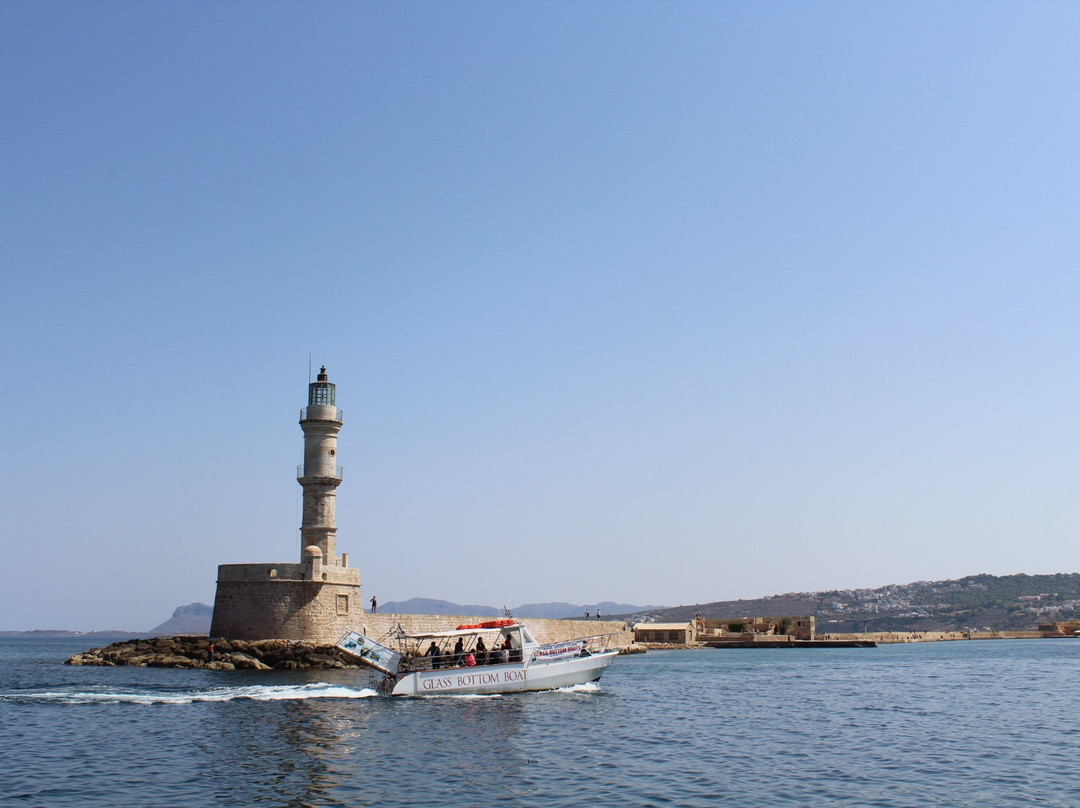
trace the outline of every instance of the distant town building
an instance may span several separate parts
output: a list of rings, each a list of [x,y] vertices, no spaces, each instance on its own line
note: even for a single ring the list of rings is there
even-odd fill
[[[816,636],[816,617],[804,616],[779,616],[749,617],[726,619],[705,619],[698,617],[695,622],[699,641],[734,634],[742,634],[786,636],[799,640],[814,640]]]

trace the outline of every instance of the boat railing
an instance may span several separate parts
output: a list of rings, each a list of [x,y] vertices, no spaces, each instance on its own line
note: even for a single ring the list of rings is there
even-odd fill
[[[591,653],[603,653],[618,650],[617,640],[621,635],[616,632],[580,638],[584,641],[586,649]]]
[[[570,640],[542,645],[532,651],[532,661],[541,663],[545,662],[564,661],[570,659],[604,653],[614,650],[614,640],[617,634],[612,633],[578,638]]]
[[[452,651],[442,651],[436,655],[418,654],[411,654],[404,657],[401,668],[410,672],[430,670],[448,670],[514,663],[519,663],[523,660],[520,647],[510,650],[496,649],[481,651],[474,649],[456,653]]]

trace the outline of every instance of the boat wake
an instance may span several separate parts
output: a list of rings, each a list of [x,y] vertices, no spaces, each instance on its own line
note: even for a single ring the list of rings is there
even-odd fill
[[[357,689],[322,683],[299,685],[225,687],[186,691],[134,691],[105,688],[86,690],[56,690],[40,692],[14,692],[0,693],[0,703],[9,702],[51,704],[188,704],[200,702],[227,702],[239,700],[264,701],[278,701],[320,699],[362,699],[377,696],[376,690],[368,688]]]
[[[594,693],[602,691],[598,682],[589,682],[580,684],[572,685],[552,691],[558,693]]]
[[[505,693],[471,694],[435,693],[418,696],[414,698],[427,699],[450,699],[467,700],[500,699],[522,695],[516,692]],[[601,693],[601,688],[598,682],[590,682],[542,691],[532,691],[529,695],[540,696],[558,694]]]

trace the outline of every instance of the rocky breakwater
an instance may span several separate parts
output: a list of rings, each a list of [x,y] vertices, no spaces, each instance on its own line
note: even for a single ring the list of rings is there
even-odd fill
[[[357,668],[355,661],[334,646],[298,641],[276,640],[246,641],[217,639],[212,641],[205,637],[179,637],[128,640],[76,654],[65,662],[70,665],[130,666],[180,668],[198,668],[216,670],[292,670],[338,668]]]

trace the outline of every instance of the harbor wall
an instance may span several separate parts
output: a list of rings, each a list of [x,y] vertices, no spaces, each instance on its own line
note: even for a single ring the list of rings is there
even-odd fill
[[[979,631],[973,632],[959,631],[877,632],[855,633],[835,633],[818,635],[818,639],[826,639],[846,641],[855,640],[871,640],[879,644],[921,642],[1003,639],[1040,639],[1049,636],[1046,632],[1035,630],[1004,630],[1000,631]]]

